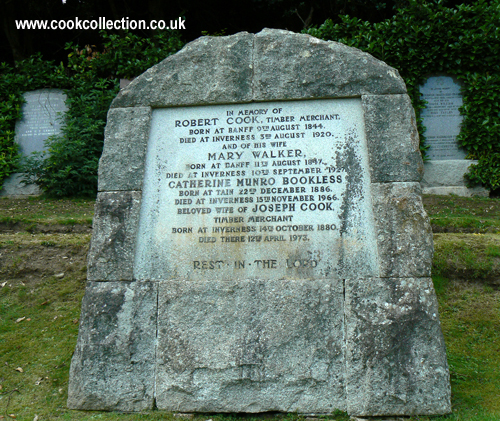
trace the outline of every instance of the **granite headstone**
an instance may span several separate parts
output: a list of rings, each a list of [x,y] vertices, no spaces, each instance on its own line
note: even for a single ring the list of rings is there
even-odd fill
[[[62,90],[56,89],[42,89],[24,93],[23,96],[25,100],[21,108],[22,116],[20,120],[16,122],[15,133],[15,140],[19,146],[19,151],[22,157],[30,156],[34,152],[46,152],[46,148],[44,143],[49,137],[60,133],[62,125],[62,118],[67,109],[65,102],[66,96]],[[0,191],[0,195],[5,196],[27,195],[38,194],[41,192],[36,185],[24,185],[21,181],[24,174],[15,174],[4,181],[3,187]]]
[[[439,75],[429,77],[420,89],[423,99],[428,102],[421,114],[426,130],[425,134],[428,147],[427,154],[429,160],[425,164],[425,170],[422,184],[424,193],[439,194],[455,194],[464,196],[477,195],[487,195],[487,191],[481,187],[471,188],[466,187],[464,176],[471,164],[478,162],[466,159],[467,152],[457,143],[463,118],[459,110],[463,103],[460,83],[451,76]]]
[[[429,78],[420,89],[423,98],[427,103],[426,108],[422,110],[421,114],[426,130],[425,134],[428,146],[427,155],[430,160],[450,160],[465,159],[466,151],[458,145],[457,138],[460,132],[460,127],[463,117],[458,110],[463,104],[462,96],[459,83],[449,76],[434,76]]]
[[[99,168],[99,188],[88,265],[88,284],[83,302],[78,341],[71,366],[68,404],[69,408],[132,411],[156,408],[184,412],[263,412],[274,411],[327,414],[339,409],[358,416],[444,414],[450,411],[449,375],[436,298],[430,277],[433,246],[429,221],[422,206],[420,184],[423,169],[414,114],[404,83],[395,69],[358,50],[302,34],[266,29],[259,33],[200,38],[137,78],[117,95],[108,114],[104,149]]]

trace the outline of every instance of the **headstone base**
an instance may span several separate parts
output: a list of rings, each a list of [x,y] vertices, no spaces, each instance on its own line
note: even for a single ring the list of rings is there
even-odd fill
[[[454,195],[464,197],[489,197],[489,191],[481,187],[467,188],[469,187],[448,186],[450,187],[433,187],[423,188],[423,194],[432,195]]]
[[[421,183],[423,194],[447,195],[452,194],[465,197],[480,196],[488,196],[490,191],[480,186],[472,188],[467,187],[465,182],[464,175],[467,171],[470,165],[477,164],[477,161],[471,160],[437,160],[435,161],[429,161],[424,163],[424,175]]]
[[[0,197],[6,197],[29,196],[33,196],[40,195],[42,192],[38,186],[33,184],[25,185],[22,182],[24,174],[22,173],[16,173],[7,178],[4,182],[0,191]]]
[[[70,409],[136,411],[153,409],[200,413],[235,413],[294,412],[310,415],[332,414],[337,410],[346,411],[352,416],[398,416],[446,414],[450,412],[449,376],[434,289],[430,278],[371,278],[366,279],[191,281],[88,282],[83,301],[78,343],[71,363],[68,403]]]

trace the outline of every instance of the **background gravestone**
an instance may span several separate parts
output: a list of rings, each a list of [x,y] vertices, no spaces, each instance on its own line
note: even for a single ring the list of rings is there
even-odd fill
[[[463,104],[460,84],[453,77],[441,75],[429,77],[424,85],[420,87],[420,91],[427,104],[421,115],[426,129],[426,141],[428,146],[427,155],[429,159],[425,164],[425,170],[422,184],[424,193],[435,194],[457,194],[462,196],[479,195],[487,195],[488,191],[480,187],[468,189],[465,184],[464,175],[471,164],[477,163],[478,161],[466,160],[466,151],[458,145],[457,138],[460,132],[460,126],[463,118],[460,114],[459,109]]]
[[[26,102],[22,106],[22,118],[16,122],[15,133],[15,139],[19,146],[19,151],[22,157],[26,157],[30,155],[34,152],[42,152],[46,150],[44,141],[51,136],[59,134],[61,130],[61,120],[67,109],[65,102],[66,96],[62,90],[54,89],[42,89],[24,93],[23,96]],[[37,185],[25,185],[21,183],[23,174],[14,174],[4,181],[3,187],[0,191],[0,196],[32,195],[41,193]]]
[[[466,151],[459,147],[457,140],[460,130],[460,126],[463,118],[460,114],[459,109],[463,104],[460,84],[451,77],[447,76],[434,76],[428,78],[425,84],[419,88],[424,100],[428,102],[425,109],[421,113],[426,129],[426,138],[429,148],[427,151],[427,155],[430,160],[461,160],[465,159]]]
[[[263,412],[274,411],[327,414],[339,409],[356,416],[442,414],[450,412],[449,372],[430,272],[433,250],[431,228],[421,202],[420,182],[423,168],[414,113],[404,84],[397,71],[361,51],[301,34],[267,29],[257,34],[240,33],[229,37],[201,37],[134,80],[115,99],[108,114],[104,149],[99,168],[99,187],[88,266],[88,284],[83,302],[78,342],[71,365],[68,404],[69,408],[132,411],[155,408],[183,412]]]

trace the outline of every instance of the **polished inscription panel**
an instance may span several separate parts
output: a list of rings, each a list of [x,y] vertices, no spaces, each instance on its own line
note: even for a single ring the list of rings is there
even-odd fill
[[[365,139],[363,114],[360,99],[334,99],[155,109],[153,113],[147,156],[139,230],[137,241],[134,275],[136,279],[273,279],[336,278],[352,276],[374,276],[379,274],[372,212],[368,158]]]
[[[460,89],[460,85],[450,77],[446,76],[435,76],[428,78],[425,84],[420,88],[423,98],[427,103],[426,107],[421,113],[426,130],[425,134],[427,143],[429,147],[427,154],[428,158],[432,160],[457,160],[464,159],[466,155],[465,149],[460,148],[457,140],[463,118],[460,114],[459,109],[463,105],[462,96]]]

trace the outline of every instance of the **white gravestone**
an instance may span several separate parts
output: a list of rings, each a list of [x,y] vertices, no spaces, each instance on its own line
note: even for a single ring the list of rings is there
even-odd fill
[[[430,160],[450,160],[465,159],[466,153],[457,143],[457,138],[460,132],[460,126],[464,116],[460,116],[459,108],[463,105],[462,96],[460,90],[460,85],[450,77],[446,76],[436,76],[428,78],[426,82],[420,89],[422,96],[428,103],[421,114],[426,130],[425,134],[429,148],[427,151],[427,155]]]
[[[59,134],[61,131],[63,114],[67,111],[67,107],[65,103],[66,96],[62,90],[56,89],[42,89],[24,93],[23,96],[26,102],[21,107],[22,116],[20,120],[16,122],[15,133],[15,140],[19,146],[19,151],[22,157],[28,157],[34,152],[46,152],[45,141],[51,136]],[[2,190],[0,190],[0,195],[5,196],[26,195],[39,194],[40,191],[36,185],[25,185],[21,183],[23,174],[15,174],[5,181]]]
[[[479,187],[468,189],[465,184],[464,175],[471,164],[477,162],[465,159],[467,152],[458,144],[457,140],[463,118],[459,110],[463,103],[460,84],[451,76],[430,76],[425,83],[420,87],[420,91],[427,104],[421,114],[426,131],[425,130],[426,141],[428,146],[427,155],[429,159],[425,164],[425,171],[422,183],[424,193],[435,194],[456,194],[464,196],[488,194],[486,190]]]
[[[23,155],[27,156],[34,152],[45,152],[46,148],[44,143],[49,137],[60,133],[62,125],[61,118],[63,113],[67,112],[67,107],[65,103],[66,97],[62,90],[52,89],[42,89],[30,92],[26,92],[23,96],[26,101],[22,107],[22,117],[16,124],[16,140],[20,147],[20,151]]]

